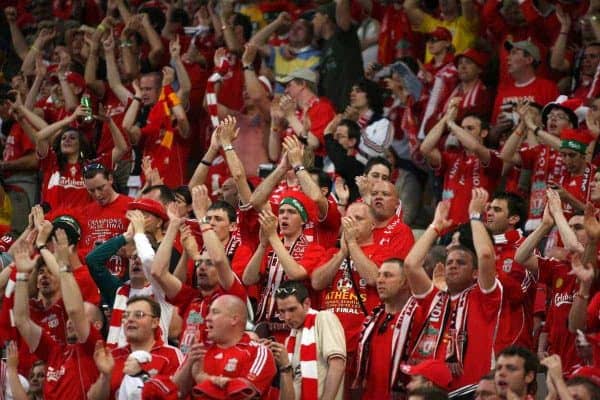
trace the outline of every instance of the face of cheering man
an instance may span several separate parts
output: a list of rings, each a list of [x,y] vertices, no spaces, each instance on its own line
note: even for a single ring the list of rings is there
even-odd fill
[[[376,220],[385,220],[393,216],[398,205],[398,196],[394,185],[388,181],[381,181],[373,185],[371,192],[371,208],[372,206]]]
[[[446,283],[451,294],[459,293],[474,283],[477,276],[477,270],[474,264],[474,254],[467,250],[459,247],[449,248],[446,260],[445,270],[445,277]]]
[[[515,226],[518,223],[519,217],[515,215],[509,217],[508,201],[505,199],[494,199],[488,208],[486,215],[486,227],[495,235],[504,233]]]
[[[573,150],[567,149],[562,149],[561,153],[565,166],[567,170],[570,174],[575,175],[581,174],[585,167],[586,160],[585,155]]]
[[[403,268],[398,261],[385,261],[378,270],[378,275],[376,281],[376,288],[381,302],[385,303],[396,298],[401,291],[406,289],[407,285],[407,281],[403,271]]]
[[[308,311],[310,307],[310,301],[309,297],[300,302],[295,295],[291,295],[284,298],[276,298],[276,301],[280,319],[286,323],[286,325],[292,329],[298,329],[302,327]]]
[[[278,220],[280,232],[283,236],[292,237],[297,235],[301,233],[303,225],[303,221],[301,216],[297,210],[292,206],[288,204],[284,204],[279,207]]]
[[[204,251],[196,262],[196,275],[198,287],[203,290],[211,290],[215,288],[219,283],[217,270],[209,256],[208,252]]]
[[[513,392],[521,398],[526,394],[528,385],[532,382],[535,377],[535,373],[532,371],[527,372],[525,369],[525,359],[518,355],[509,355],[501,354],[497,360],[495,371],[495,379],[498,395],[502,398],[507,398],[509,390]]]
[[[591,185],[590,190],[590,198],[592,202],[599,202],[600,200],[600,171],[597,171],[595,174],[593,179],[590,184]]]
[[[151,305],[146,301],[141,300],[128,304],[123,314],[123,326],[128,343],[142,343],[154,337],[154,333],[159,325],[159,317],[153,313]]]

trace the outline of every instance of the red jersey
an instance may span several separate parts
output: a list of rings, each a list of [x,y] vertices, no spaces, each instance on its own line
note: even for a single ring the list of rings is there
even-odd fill
[[[126,231],[130,221],[126,218],[127,206],[133,199],[119,193],[114,201],[104,206],[100,205],[97,201],[92,201],[84,208],[79,210],[79,219],[82,232],[78,247],[86,253],[93,249],[96,245],[100,244],[109,239]]]
[[[562,157],[559,152],[545,145],[541,144],[533,147],[520,148],[519,152],[521,159],[522,168],[532,170],[529,205],[528,219],[525,226],[525,231],[533,231],[540,223],[546,203],[546,191],[548,182],[553,182],[561,185],[567,173]]]
[[[373,234],[374,242],[383,247],[386,247],[390,257],[394,257],[404,259],[414,244],[415,240],[412,231],[403,221],[401,214],[400,208],[385,227],[377,228],[373,228]]]
[[[337,207],[337,204],[330,195],[327,199],[328,203],[328,208],[326,216],[321,220],[316,222],[308,221],[304,227],[304,233],[308,238],[312,238],[313,241],[325,248],[329,248],[335,246],[338,238],[341,224],[341,216]]]
[[[34,151],[35,150],[35,146],[27,136],[18,122],[14,122],[6,139],[4,146],[3,155],[2,157],[4,161],[9,161],[16,160]],[[13,172],[5,170],[2,173],[5,179],[12,174]]]
[[[503,288],[498,280],[493,288],[487,294],[476,284],[457,295],[451,296],[446,292],[441,292],[433,286],[429,293],[417,299],[422,310],[428,310],[427,320],[417,341],[413,353],[413,361],[435,358],[448,362],[457,362],[462,366],[463,374],[454,378],[450,385],[450,390],[477,383],[482,376],[490,371],[494,357],[493,342],[500,315]]]
[[[217,393],[223,394],[221,398],[242,398],[238,391],[237,396],[231,391],[234,387],[245,394],[243,398],[266,399],[271,383],[277,372],[273,356],[267,347],[251,340],[245,333],[239,343],[229,348],[224,348],[214,345],[209,347],[204,358],[204,372],[210,375],[231,378],[230,383],[224,388],[220,388],[208,380],[195,386],[193,390],[193,396],[200,396],[207,391],[212,394]],[[199,398],[215,398],[210,396]]]
[[[600,293],[596,293],[593,297],[589,304],[587,309],[586,330],[590,333],[594,333],[600,331]]]
[[[497,122],[498,115],[500,114],[503,105],[508,105],[512,103],[516,104],[518,101],[525,100],[539,104],[544,105],[555,100],[559,94],[558,89],[555,82],[544,79],[535,76],[531,81],[524,84],[518,85],[514,82],[510,81],[499,86],[494,105],[492,119],[493,123]]]
[[[180,365],[183,357],[178,348],[166,345],[160,340],[156,340],[153,348],[149,351],[152,356],[152,361],[145,365],[146,369],[152,377],[156,375],[163,375],[170,376],[176,372]],[[119,389],[124,375],[123,371],[124,363],[133,350],[129,345],[124,347],[120,347],[112,350],[112,354],[115,362],[110,385],[110,400],[114,400]]]
[[[215,299],[224,294],[230,294],[239,297],[245,302],[247,301],[246,290],[240,281],[236,278],[231,288],[224,290],[219,286],[213,294],[208,296],[203,296],[200,291],[184,284],[178,294],[174,298],[169,299],[172,304],[178,307],[183,319],[184,324],[180,338],[180,344],[179,348],[183,354],[187,354],[193,343],[204,340],[206,336],[205,331],[205,319],[208,315],[210,306]]]
[[[566,175],[563,184],[564,189],[574,197],[585,204],[589,200],[590,190],[590,184],[595,174],[597,167],[589,163],[587,163],[582,174],[573,176],[569,174]],[[565,201],[563,203],[563,211],[566,219],[569,220],[574,214],[575,210],[571,204]]]
[[[444,113],[447,109],[450,101],[453,97],[458,97],[462,99],[460,103],[456,120],[460,121],[466,114],[475,114],[483,116],[489,116],[491,112],[492,100],[491,94],[482,81],[478,79],[474,86],[467,90],[465,90],[461,84],[457,85],[447,99],[443,108]]]
[[[40,159],[40,168],[42,172],[42,200],[50,205],[51,209],[54,210],[63,208],[70,209],[86,206],[91,200],[86,188],[83,176],[83,162],[72,163],[68,163],[60,170],[56,153],[51,148],[45,158]],[[94,160],[104,165],[108,169],[112,168],[112,159],[110,155],[104,154],[96,160]]]
[[[357,290],[368,313],[379,304],[379,298],[375,287],[367,285],[366,280],[361,277],[356,268],[352,259],[348,258],[342,261],[331,283],[321,292],[321,309],[333,311],[339,319],[344,329],[347,352],[355,352],[357,347],[362,325],[365,315],[356,296]],[[391,257],[389,250],[374,243],[360,247],[364,254],[379,267],[383,261]],[[340,250],[336,248],[330,248],[327,252],[327,261]],[[357,288],[353,287],[352,281],[356,282]]]
[[[81,399],[87,398],[87,392],[97,379],[99,374],[93,358],[96,342],[102,339],[102,335],[91,325],[87,340],[83,343],[65,344],[57,341],[46,331],[42,330],[41,337],[35,352],[36,356],[46,362],[46,377],[43,387],[44,399],[48,400]]]
[[[457,226],[468,221],[468,208],[467,206],[470,202],[472,189],[477,188],[483,188],[492,193],[495,189],[500,177],[502,170],[502,161],[494,151],[490,151],[490,163],[486,166],[474,155],[469,155],[464,151],[443,151],[441,164],[435,172],[439,175],[443,175],[444,179],[442,200],[450,200],[450,206],[449,219]]]
[[[494,347],[497,353],[511,345],[517,345],[531,349],[533,345],[532,339],[533,323],[533,315],[537,284],[536,278],[522,265],[514,261],[516,250],[525,238],[516,230],[512,230],[500,235],[494,235],[496,264],[498,278],[504,289],[502,307],[502,314]]]
[[[314,96],[308,103],[304,109],[296,110],[296,115],[303,124],[308,127],[309,131],[319,140],[319,147],[314,151],[315,155],[323,157],[326,155],[324,133],[325,129],[329,123],[336,115],[334,107],[330,100],[325,97],[320,97]],[[289,128],[283,132],[286,136],[293,135],[293,130]]]
[[[576,335],[568,331],[568,317],[573,301],[573,296],[578,291],[579,286],[574,275],[570,275],[571,269],[570,262],[554,259],[542,258],[538,258],[538,267],[539,281],[545,284],[550,291],[550,303],[548,310],[546,321],[546,329],[548,332],[548,352],[551,354],[558,354],[561,358],[564,370],[568,371],[575,365],[581,362],[580,358],[577,356],[575,347]]]

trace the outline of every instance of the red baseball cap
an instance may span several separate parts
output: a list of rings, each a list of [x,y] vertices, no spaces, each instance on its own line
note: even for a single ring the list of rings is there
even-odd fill
[[[488,56],[484,53],[471,48],[470,48],[455,56],[455,65],[458,65],[458,62],[461,57],[466,57],[472,61],[482,69],[487,65],[488,61]]]
[[[569,378],[580,377],[584,377],[589,379],[593,381],[596,385],[600,386],[600,368],[592,366],[585,366],[577,369],[569,376]]]
[[[414,376],[420,375],[431,382],[436,386],[443,389],[447,389],[452,379],[452,374],[446,363],[440,360],[427,360],[415,365],[402,364],[401,371],[407,375]]]
[[[438,40],[443,40],[451,42],[452,40],[452,33],[447,29],[439,25],[436,29],[429,33],[428,34],[429,37],[432,37]]]
[[[155,200],[147,198],[140,198],[128,204],[127,209],[130,210],[138,210],[145,211],[154,215],[160,218],[165,222],[169,220],[169,218],[165,210],[165,207],[159,202]]]

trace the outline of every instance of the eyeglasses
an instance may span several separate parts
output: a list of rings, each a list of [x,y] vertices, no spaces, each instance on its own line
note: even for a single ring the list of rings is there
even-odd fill
[[[152,318],[156,318],[156,316],[152,314],[144,312],[145,311],[140,310],[137,310],[133,311],[124,311],[122,315],[122,320],[127,320],[132,315],[134,320],[140,320],[145,317],[148,316]]]
[[[378,330],[378,334],[381,335],[385,333],[387,329],[387,327],[392,319],[394,315],[395,314],[389,313],[388,312],[383,322],[380,326]]]
[[[561,112],[550,112],[548,115],[548,119],[568,120],[569,120],[569,118],[565,113]]]
[[[569,225],[572,230],[576,231],[585,229],[584,225],[582,224],[576,223],[572,225]]]
[[[100,163],[91,163],[84,166],[83,171],[84,174],[91,171],[95,171],[100,170],[104,171],[107,169]]]
[[[292,295],[296,293],[297,289],[293,287],[282,287],[284,288],[280,288],[276,289],[275,293],[277,297],[284,296],[288,296]]]

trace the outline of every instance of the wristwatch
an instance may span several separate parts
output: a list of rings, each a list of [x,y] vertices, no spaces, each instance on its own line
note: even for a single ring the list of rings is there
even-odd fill
[[[476,220],[481,221],[481,213],[477,212],[471,212],[469,215],[469,219],[472,220]]]
[[[199,221],[199,223],[200,225],[205,224],[210,224],[210,220],[208,216],[203,216]]]

